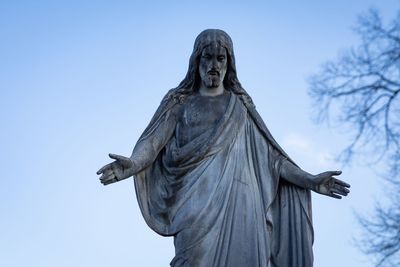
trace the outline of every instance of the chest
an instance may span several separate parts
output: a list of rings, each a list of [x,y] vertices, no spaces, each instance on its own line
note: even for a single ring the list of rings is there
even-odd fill
[[[181,113],[181,117],[180,121],[182,125],[188,127],[205,126],[209,126],[211,127],[218,122],[225,112],[228,102],[228,95],[224,94],[224,95],[213,97],[195,96],[190,99],[183,107]]]
[[[224,114],[228,105],[229,99],[228,93],[223,95],[214,97],[194,96],[190,97],[187,102],[183,104],[179,116],[177,128],[178,139],[181,144],[189,142],[206,131],[216,126]]]

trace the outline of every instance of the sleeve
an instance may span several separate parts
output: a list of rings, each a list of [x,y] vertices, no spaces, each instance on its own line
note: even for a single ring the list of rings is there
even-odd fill
[[[176,116],[177,105],[166,105],[162,106],[162,103],[153,117],[150,123],[141,136],[135,146],[132,153],[131,158],[135,165],[136,173],[142,170],[151,164],[156,159],[158,154],[167,143],[172,136],[175,130],[177,121]]]

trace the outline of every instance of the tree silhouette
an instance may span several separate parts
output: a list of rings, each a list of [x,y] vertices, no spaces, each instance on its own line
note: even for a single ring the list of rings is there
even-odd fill
[[[371,255],[375,258],[377,266],[400,266],[400,11],[390,23],[384,24],[377,10],[371,9],[366,13],[360,16],[355,28],[355,32],[360,36],[360,44],[340,54],[337,60],[328,62],[321,66],[320,71],[309,79],[310,87],[309,93],[315,104],[318,115],[318,121],[333,121],[342,125],[348,125],[352,131],[352,140],[339,157],[344,162],[348,162],[357,154],[363,154],[373,159],[370,164],[384,162],[388,168],[385,176],[393,190],[389,206],[383,206],[378,203],[375,209],[375,215],[368,219],[360,216],[359,220],[364,232],[363,238],[359,242],[360,246],[364,252]]]

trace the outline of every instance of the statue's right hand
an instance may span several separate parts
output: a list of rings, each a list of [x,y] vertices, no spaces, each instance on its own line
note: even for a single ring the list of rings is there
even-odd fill
[[[99,178],[101,183],[104,185],[108,185],[109,184],[114,183],[127,178],[133,175],[133,167],[134,165],[131,159],[120,155],[113,154],[109,154],[109,157],[115,160],[115,161],[104,166],[100,169],[97,172],[98,175],[102,174],[103,175]]]

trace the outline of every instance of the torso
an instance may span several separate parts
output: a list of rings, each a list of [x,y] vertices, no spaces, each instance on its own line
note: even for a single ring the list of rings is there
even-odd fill
[[[215,96],[203,96],[197,93],[188,97],[182,105],[179,111],[176,132],[178,138],[179,146],[182,146],[188,143],[192,140],[211,128],[217,124],[225,112],[229,101],[230,93],[225,90],[223,94]]]

